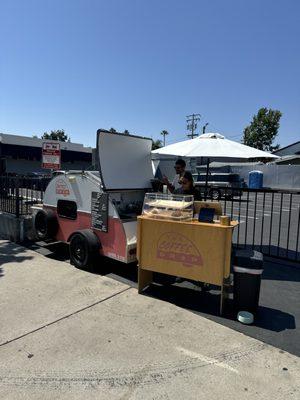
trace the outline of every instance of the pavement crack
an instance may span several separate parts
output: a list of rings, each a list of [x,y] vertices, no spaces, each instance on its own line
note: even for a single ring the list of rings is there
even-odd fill
[[[12,339],[6,341],[2,343],[0,343],[0,347],[4,346],[11,343],[23,338],[29,335],[37,332],[41,330],[57,323],[68,318],[80,313],[97,305],[117,296],[133,288],[131,287],[127,287],[126,289],[122,289],[122,290],[109,296],[94,303],[84,307],[69,314],[43,325],[37,328]]]

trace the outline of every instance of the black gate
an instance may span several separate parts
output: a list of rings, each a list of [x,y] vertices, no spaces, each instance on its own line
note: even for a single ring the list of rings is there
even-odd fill
[[[39,178],[25,177],[0,176],[0,211],[13,214],[18,216],[30,214],[32,204],[42,203],[45,190],[50,180],[50,177],[37,177]]]
[[[219,187],[210,192],[215,195],[219,195],[222,206],[223,212],[231,218],[240,222],[234,232],[233,239],[235,245],[241,248],[250,247],[257,249],[267,255],[294,261],[300,261],[300,191],[295,191],[264,189],[252,189],[244,188],[233,191],[226,187]],[[30,214],[32,205],[43,201],[43,196],[50,179],[49,177],[36,178],[0,176],[0,211],[14,214],[18,216]]]
[[[250,246],[270,256],[296,261],[300,260],[299,242],[300,226],[300,191],[275,190],[269,189],[253,189],[243,188],[233,195],[230,189],[226,188],[218,188],[224,214],[228,215],[231,219],[238,220],[239,224],[234,233],[233,239],[236,246],[243,248]]]

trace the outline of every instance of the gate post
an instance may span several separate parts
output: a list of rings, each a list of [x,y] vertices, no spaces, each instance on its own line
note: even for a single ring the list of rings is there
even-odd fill
[[[19,202],[20,198],[19,193],[19,178],[16,178],[15,183],[15,187],[16,203],[15,202],[16,209],[15,214],[18,219],[20,215],[20,206]]]

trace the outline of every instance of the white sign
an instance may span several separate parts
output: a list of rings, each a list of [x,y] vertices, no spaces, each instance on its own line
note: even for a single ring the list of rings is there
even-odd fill
[[[61,159],[60,143],[47,142],[43,142],[42,153],[42,168],[49,169],[60,169]]]

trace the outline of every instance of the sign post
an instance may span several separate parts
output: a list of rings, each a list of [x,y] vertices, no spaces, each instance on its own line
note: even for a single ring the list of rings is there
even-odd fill
[[[47,142],[43,142],[42,151],[42,168],[47,169],[52,169],[56,170],[60,169],[61,165],[61,158],[60,143]]]

